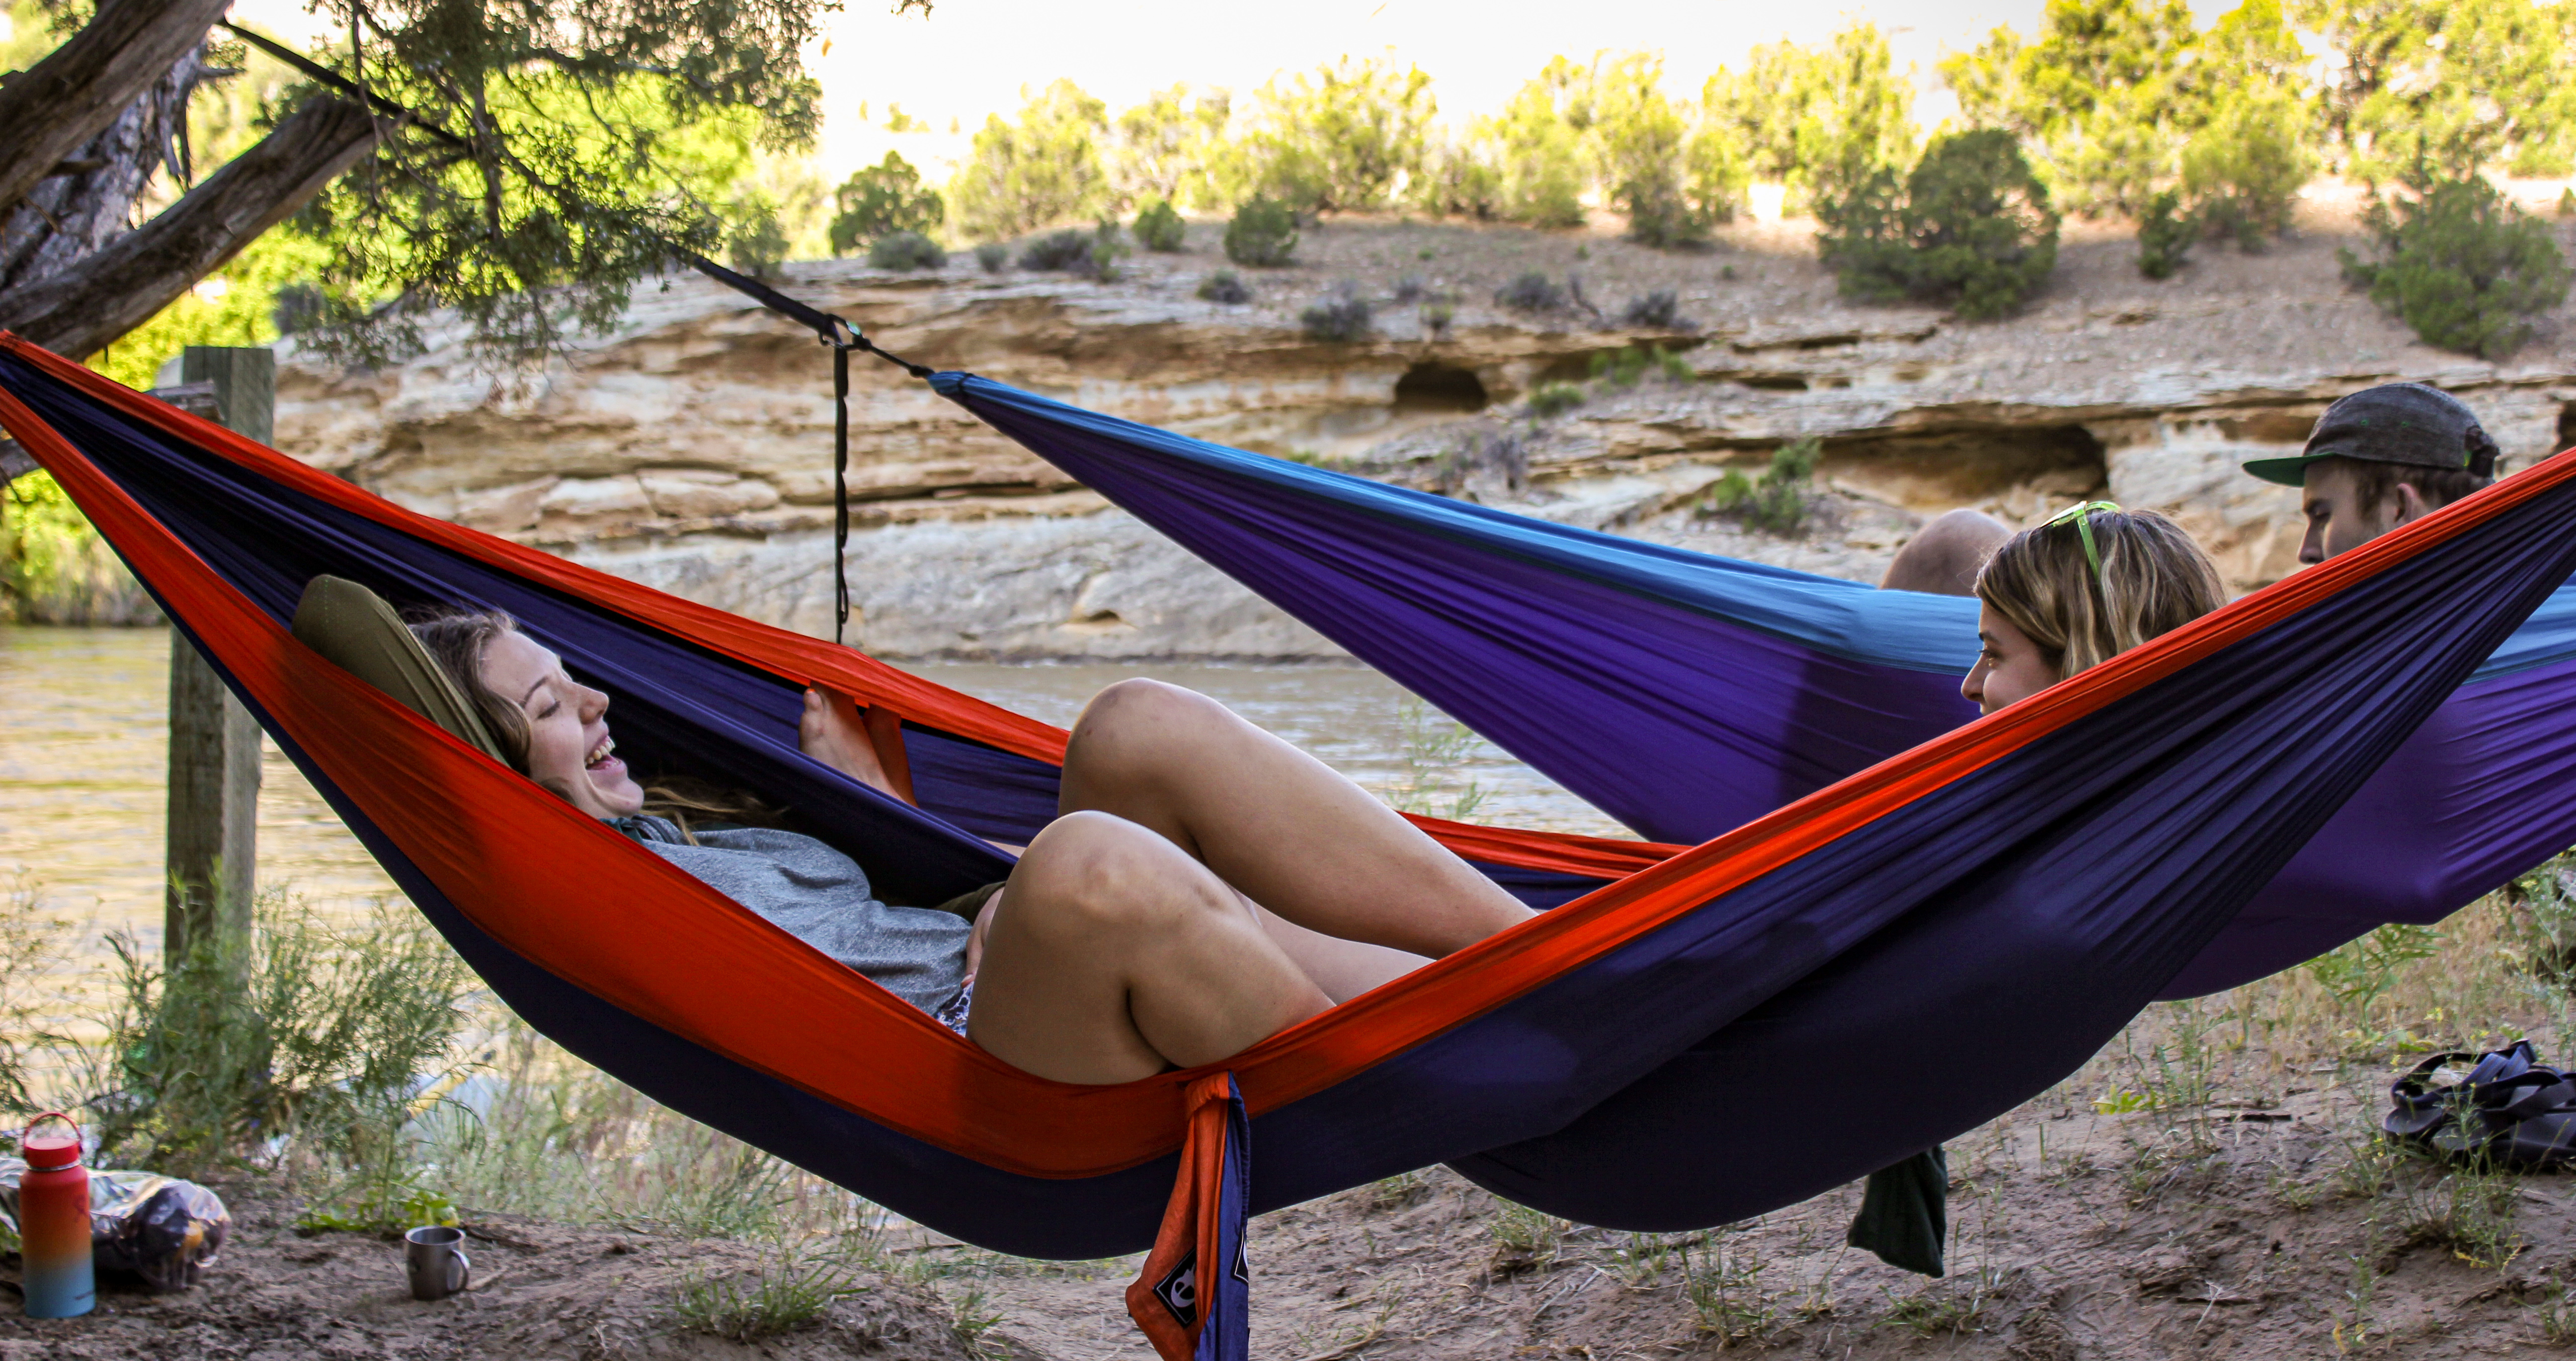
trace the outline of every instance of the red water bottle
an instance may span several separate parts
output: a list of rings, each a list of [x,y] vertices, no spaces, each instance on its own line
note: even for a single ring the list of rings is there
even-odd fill
[[[81,1165],[78,1125],[62,1112],[48,1112],[29,1124],[21,1137],[27,1167],[19,1186],[18,1215],[23,1271],[22,1286],[27,1317],[70,1318],[90,1312],[96,1304],[88,1171]],[[61,1122],[62,1129],[39,1131],[47,1121]]]

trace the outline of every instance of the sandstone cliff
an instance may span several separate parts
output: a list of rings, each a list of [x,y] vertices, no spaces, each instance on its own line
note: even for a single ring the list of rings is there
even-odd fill
[[[2050,294],[2013,322],[1968,326],[1932,309],[1848,306],[1790,228],[1750,226],[1714,253],[1672,256],[1597,237],[1391,223],[1335,223],[1309,234],[1299,268],[1245,272],[1258,296],[1244,307],[1198,301],[1195,285],[1223,261],[1206,226],[1183,255],[1139,257],[1114,284],[973,266],[899,276],[840,261],[788,266],[789,291],[855,321],[890,350],[1206,438],[1684,546],[1870,580],[1926,514],[1969,504],[2021,521],[2089,493],[2178,513],[2245,590],[2295,569],[2296,497],[2239,474],[2242,458],[2294,448],[2333,396],[2397,376],[2439,382],[2478,409],[2515,466],[2564,445],[2576,349],[2549,334],[2501,366],[2429,350],[2339,282],[2332,257],[2341,210],[2313,204],[2301,236],[2257,257],[2213,247],[2172,283],[2138,279],[2125,238],[2072,239]],[[278,427],[280,446],[395,500],[746,614],[824,635],[830,632],[830,361],[810,335],[691,275],[639,294],[622,327],[521,384],[474,372],[452,341],[397,369],[344,375],[284,355]],[[861,360],[852,391],[853,642],[888,656],[1322,658],[1336,649],[894,369]],[[1806,537],[1785,541],[1695,512],[1703,491],[1730,466],[1756,470],[1787,439],[1821,436],[1830,504]],[[1522,401],[1541,384],[1585,381],[1595,358],[1635,342],[1677,349],[1690,375],[1588,385],[1583,405],[1541,420]],[[1306,340],[1296,312],[1339,280],[1378,299],[1375,334],[1350,345]],[[1532,317],[1494,304],[1495,287],[1526,269],[1576,281],[1587,303]],[[1629,300],[1670,289],[1695,329],[1669,332],[1618,324]],[[1433,331],[1416,295],[1456,298],[1452,324]]]

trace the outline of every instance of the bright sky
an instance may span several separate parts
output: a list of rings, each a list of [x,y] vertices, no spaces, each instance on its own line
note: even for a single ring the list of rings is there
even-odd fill
[[[1297,0],[1275,13],[1199,0],[1122,0],[1106,5],[1063,0],[939,0],[932,16],[889,14],[887,0],[852,0],[827,22],[828,39],[808,59],[827,96],[819,169],[834,180],[893,146],[939,178],[987,113],[1016,111],[1022,93],[1066,76],[1117,110],[1164,86],[1183,81],[1249,92],[1279,71],[1309,69],[1343,55],[1393,52],[1431,74],[1444,120],[1493,111],[1555,54],[1583,57],[1601,49],[1661,51],[1674,94],[1692,94],[1720,64],[1740,67],[1751,46],[1783,37],[1813,45],[1854,19],[1872,20],[1889,33],[1897,64],[1915,66],[1919,120],[1928,130],[1956,107],[1932,70],[1943,53],[1973,46],[1997,23],[2033,33],[2042,0],[1941,0],[1787,8],[1725,0]],[[237,0],[235,17],[300,41],[318,28],[299,0]],[[930,125],[932,132],[894,136],[883,129],[889,104]],[[2193,0],[2204,24],[2234,0]]]

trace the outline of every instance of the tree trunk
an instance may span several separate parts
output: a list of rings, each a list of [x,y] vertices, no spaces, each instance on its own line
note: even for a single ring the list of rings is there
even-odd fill
[[[269,228],[298,209],[373,148],[377,133],[366,110],[338,98],[316,98],[152,220],[74,264],[0,294],[0,325],[69,358],[86,357],[147,320]]]
[[[213,23],[224,15],[230,0],[108,0],[81,31],[31,68],[0,85],[0,132],[7,140],[6,156],[0,156],[0,212],[14,207],[63,162],[116,121],[144,93],[203,42]]]
[[[185,125],[190,94],[205,72],[201,48],[186,53],[95,137],[78,148],[67,163],[79,169],[45,178],[13,209],[0,211],[0,294],[67,267],[133,228],[135,211],[160,168],[171,168],[173,181],[185,180],[171,149]]]

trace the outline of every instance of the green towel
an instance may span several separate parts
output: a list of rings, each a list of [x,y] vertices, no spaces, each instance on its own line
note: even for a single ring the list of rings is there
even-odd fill
[[[1940,1279],[1946,1273],[1943,1254],[1946,1231],[1947,1164],[1944,1150],[1937,1146],[1868,1176],[1863,1203],[1846,1236],[1848,1245],[1870,1251],[1889,1265]]]

